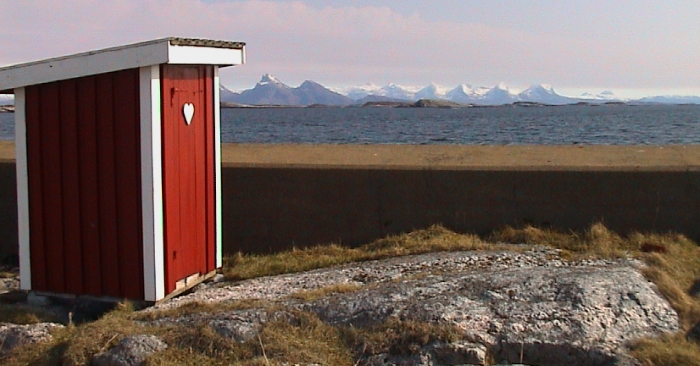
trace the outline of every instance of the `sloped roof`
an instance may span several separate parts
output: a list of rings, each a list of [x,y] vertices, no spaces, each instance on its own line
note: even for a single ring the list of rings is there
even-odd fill
[[[227,66],[245,63],[245,43],[216,40],[189,38],[168,37],[159,39],[114,47],[37,61],[8,66],[0,68],[0,93],[12,93],[15,88],[61,80],[134,68],[163,64],[197,64]]]

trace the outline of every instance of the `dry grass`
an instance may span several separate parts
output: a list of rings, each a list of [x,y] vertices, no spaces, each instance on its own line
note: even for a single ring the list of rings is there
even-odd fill
[[[542,229],[530,226],[519,229],[509,227],[496,231],[487,237],[487,241],[517,244],[523,244],[544,245],[560,249],[572,254],[572,259],[579,259],[584,257],[615,258],[623,257],[639,249],[639,244],[635,241],[624,238],[609,230],[602,223],[596,223],[583,233],[571,232],[565,233],[550,229]],[[639,234],[635,234],[638,239],[645,236]]]
[[[462,338],[462,332],[457,327],[406,320],[402,320],[392,317],[380,325],[369,328],[362,328],[346,327],[341,329],[341,333],[346,342],[354,351],[357,358],[364,356],[386,353],[397,354],[416,354],[424,346],[436,341],[452,342]]]
[[[33,307],[25,306],[19,307],[17,306],[0,304],[0,323],[28,324],[32,324],[44,322],[53,322],[58,323],[59,321],[58,317],[54,314],[41,307]]]
[[[205,325],[187,328],[172,328],[161,336],[168,345],[168,349],[155,355],[149,359],[148,365],[261,365],[298,364],[353,365],[352,353],[341,338],[339,330],[322,322],[313,314],[302,312],[293,312],[296,322],[276,321],[265,324],[258,337],[242,344],[222,337],[209,327]]]
[[[259,340],[259,346],[264,347],[266,357],[276,363],[299,364],[344,365],[353,365],[353,358],[351,352],[340,336],[339,329],[321,322],[314,314],[300,312],[293,312],[297,320],[296,325],[283,321],[269,323],[264,327]]]
[[[650,234],[634,233],[623,237],[607,229],[603,224],[597,223],[584,232],[563,232],[529,226],[522,228],[504,228],[482,239],[476,236],[456,234],[440,226],[436,226],[406,234],[393,236],[353,249],[336,245],[320,246],[267,256],[239,255],[229,259],[226,274],[229,279],[240,279],[295,272],[353,262],[438,251],[504,249],[501,243],[544,245],[562,249],[565,257],[573,259],[588,258],[615,258],[630,256],[644,260],[649,266],[643,273],[655,284],[680,315],[682,331],[675,335],[654,340],[645,340],[635,345],[633,352],[636,357],[649,365],[664,365],[693,364],[677,361],[684,359],[700,360],[700,345],[685,340],[683,333],[700,320],[700,300],[687,294],[690,287],[700,279],[700,250],[697,245],[682,235],[672,234]],[[346,290],[322,289],[314,292],[295,294],[300,298],[315,298],[331,292],[341,292]],[[364,344],[373,349],[385,348],[379,340],[367,341],[369,336],[365,336]],[[386,334],[381,334],[378,339],[386,338]]]
[[[146,333],[156,329],[148,329],[137,325],[128,319],[127,315],[133,311],[129,305],[122,305],[116,310],[107,314],[98,321],[77,326],[70,325],[53,333],[53,341],[42,344],[23,346],[16,350],[11,357],[1,361],[3,365],[58,365],[62,364],[75,365],[82,365],[87,364],[91,356],[107,349],[117,343],[123,336]]]
[[[51,342],[41,343],[20,347],[7,357],[0,357],[0,364],[8,366],[24,366],[28,365],[37,366],[53,366],[67,364],[62,361],[62,355],[64,354],[68,344],[67,340],[70,335],[64,330],[54,332],[54,340]]]
[[[246,299],[237,301],[222,303],[224,304],[216,303],[188,302],[178,307],[164,310],[159,310],[133,313],[128,317],[132,320],[141,321],[151,321],[166,318],[174,318],[194,314],[208,313],[213,314],[230,311],[255,308],[272,309],[272,304],[268,301],[256,299]]]
[[[687,340],[685,336],[681,333],[679,333],[655,339],[647,339],[637,342],[632,348],[632,354],[646,366],[682,366],[700,365],[700,344]]]
[[[19,272],[19,269],[14,267],[4,266],[0,266],[0,278],[9,278],[17,276]]]
[[[35,364],[39,365],[84,364],[95,354],[110,347],[126,335],[148,333],[158,335],[170,345],[168,349],[148,359],[148,365],[274,365],[283,363],[350,365],[360,356],[381,353],[412,353],[434,340],[450,341],[460,338],[459,330],[429,324],[392,319],[379,326],[369,328],[335,327],[325,324],[312,314],[295,312],[298,322],[278,321],[265,324],[259,338],[242,344],[223,338],[206,325],[188,327],[146,328],[137,321],[205,312],[215,312],[256,307],[270,309],[271,304],[258,301],[244,301],[225,305],[193,303],[173,310],[147,313],[131,311],[128,306],[108,314],[98,321],[57,331],[53,342],[24,347],[0,362],[9,365]],[[602,258],[635,257],[647,263],[644,275],[655,284],[680,315],[681,332],[654,339],[641,340],[632,346],[632,352],[644,365],[700,365],[700,344],[686,340],[685,332],[700,321],[700,299],[689,295],[690,288],[700,283],[700,247],[682,235],[634,233],[626,236],[617,235],[601,224],[595,224],[583,232],[560,232],[528,226],[521,228],[505,228],[483,238],[472,235],[457,234],[439,226],[382,239],[358,248],[346,248],[339,245],[320,246],[264,256],[238,254],[227,259],[224,271],[229,280],[295,272],[353,262],[438,251],[505,249],[509,243],[541,245],[562,249],[563,257],[573,259],[592,257]],[[313,299],[331,294],[356,291],[358,287],[350,285],[338,285],[291,295],[301,300]],[[0,320],[28,323],[44,320],[43,314],[13,314],[0,307]]]
[[[220,336],[212,329],[205,325],[197,325],[190,327],[173,327],[166,330],[160,337],[169,345],[168,349],[152,357],[149,364],[160,365],[226,365],[235,364],[244,360],[251,360],[258,356],[259,352],[249,344],[241,344],[229,339]]]
[[[295,299],[306,301],[311,301],[334,294],[348,293],[355,292],[363,288],[363,286],[357,284],[339,283],[321,288],[293,293],[288,297]]]
[[[420,230],[406,234],[392,236],[355,248],[344,247],[337,244],[323,245],[316,246],[268,255],[250,255],[238,253],[225,259],[224,274],[228,280],[239,280],[265,276],[299,272],[353,262],[358,262],[407,255],[441,251],[475,250],[479,249],[496,248],[491,244],[485,242],[475,235],[463,235],[452,232],[439,225],[436,225],[424,230]]]

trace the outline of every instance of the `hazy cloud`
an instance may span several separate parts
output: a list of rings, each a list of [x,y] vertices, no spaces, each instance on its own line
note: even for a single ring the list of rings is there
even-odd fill
[[[610,2],[556,1],[442,1],[438,2],[352,1],[245,1],[137,0],[110,1],[78,0],[63,2],[45,0],[11,1],[1,1],[0,24],[0,64],[17,63],[167,36],[200,37],[244,41],[248,43],[248,64],[222,72],[223,83],[235,87],[251,87],[266,71],[293,85],[310,78],[327,85],[393,82],[422,85],[433,81],[452,86],[461,83],[493,85],[501,81],[523,87],[533,83],[547,82],[561,88],[696,88],[700,83],[700,26],[686,13],[700,14],[698,2]]]

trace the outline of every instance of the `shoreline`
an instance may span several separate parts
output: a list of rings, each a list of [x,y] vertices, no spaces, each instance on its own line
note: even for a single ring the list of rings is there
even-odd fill
[[[612,170],[627,171],[700,171],[700,145],[572,145],[568,146],[546,145],[383,145],[277,144],[226,144],[222,145],[222,165],[226,167],[335,168],[354,168],[405,170],[423,169],[438,170],[521,170],[608,171]],[[14,141],[0,141],[0,161],[14,161]]]
[[[358,145],[224,144],[222,148],[222,163],[228,167],[247,167],[314,168],[327,167],[331,168],[406,169],[455,170],[596,170],[647,171],[651,170],[674,171],[700,170],[700,145],[680,145],[660,146],[640,145],[622,146],[588,145],[557,146],[531,145]]]

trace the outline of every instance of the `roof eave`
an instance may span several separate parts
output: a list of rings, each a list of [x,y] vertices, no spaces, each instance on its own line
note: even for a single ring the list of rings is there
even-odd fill
[[[176,64],[197,64],[214,65],[223,67],[245,63],[244,51],[245,43],[241,42],[218,41],[201,39],[168,37],[160,39],[76,54],[10,66],[0,68],[0,90],[7,91],[20,87],[91,75],[99,74],[128,69],[169,63]]]

